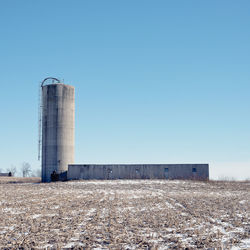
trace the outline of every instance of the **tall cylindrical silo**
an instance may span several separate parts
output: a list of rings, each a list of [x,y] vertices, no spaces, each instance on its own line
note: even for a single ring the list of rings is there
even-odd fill
[[[74,87],[69,85],[64,84],[60,83],[45,85],[42,84],[42,182],[47,182],[51,181],[51,174],[55,171],[59,174],[68,170],[68,164],[74,163],[74,131],[75,109],[75,104]]]

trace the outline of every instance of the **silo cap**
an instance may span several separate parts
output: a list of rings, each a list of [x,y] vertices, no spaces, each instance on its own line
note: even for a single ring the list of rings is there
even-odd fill
[[[53,84],[56,83],[60,83],[62,82],[58,79],[53,77],[48,77],[44,79],[41,84],[41,87],[43,87],[46,82],[46,81],[51,80]]]

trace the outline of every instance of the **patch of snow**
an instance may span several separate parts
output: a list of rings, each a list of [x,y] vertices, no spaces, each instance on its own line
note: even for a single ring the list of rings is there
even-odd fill
[[[249,248],[250,248],[250,238],[248,238],[241,241],[243,243],[244,247]]]
[[[57,215],[58,214],[45,214],[45,216],[49,217],[53,217]]]
[[[186,208],[181,204],[179,203],[175,203],[175,205],[184,209]]]
[[[211,231],[217,232],[218,231],[219,231],[223,234],[227,234],[227,233],[224,228],[220,226],[216,226],[214,225],[212,229],[211,227]]]
[[[166,201],[165,203],[167,207],[171,209],[175,209],[175,207],[173,205]]]
[[[4,212],[12,214],[21,214],[22,212],[21,211],[17,211],[17,209],[13,208],[5,208],[1,210],[3,211],[1,212]]]
[[[248,201],[244,200],[239,201],[240,204],[244,204]]]
[[[51,209],[57,209],[61,207],[58,205],[51,207]]]
[[[30,217],[33,219],[35,219],[41,217],[41,214],[36,214]]]
[[[10,227],[5,227],[1,228],[4,230],[0,231],[0,234],[3,234],[9,231],[15,230],[13,229],[16,227],[12,226],[8,226]]]
[[[62,247],[62,249],[66,249],[73,248],[75,246],[75,242],[68,242],[67,244]]]
[[[47,244],[45,245],[44,245],[40,248],[45,249],[50,249],[54,246],[51,244]]]
[[[241,218],[244,216],[241,214],[237,214],[235,215]]]

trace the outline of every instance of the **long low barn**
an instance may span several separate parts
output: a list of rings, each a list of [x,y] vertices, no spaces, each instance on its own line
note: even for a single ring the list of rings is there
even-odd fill
[[[6,173],[0,173],[0,176],[3,177],[11,177],[12,175],[12,173],[10,172]]]
[[[209,179],[209,164],[106,164],[102,165],[98,164],[87,164],[79,165],[75,164],[68,166],[67,179],[70,180],[84,179],[88,180],[93,179],[100,179],[98,180],[107,179],[186,179],[205,180]]]

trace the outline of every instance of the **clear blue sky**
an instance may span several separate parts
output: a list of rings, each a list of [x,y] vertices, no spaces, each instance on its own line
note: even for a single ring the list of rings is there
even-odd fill
[[[234,1],[199,1],[166,1],[128,0],[124,1],[44,0],[37,1],[29,0],[0,0],[0,85],[0,112],[1,118],[0,141],[1,168],[4,169],[12,164],[18,167],[25,161],[29,162],[35,170],[40,165],[37,160],[38,108],[38,84],[46,77],[51,76],[63,79],[65,83],[75,86],[76,94],[76,163],[210,163],[210,174],[212,178],[226,176],[241,179],[250,178],[250,0]]]

